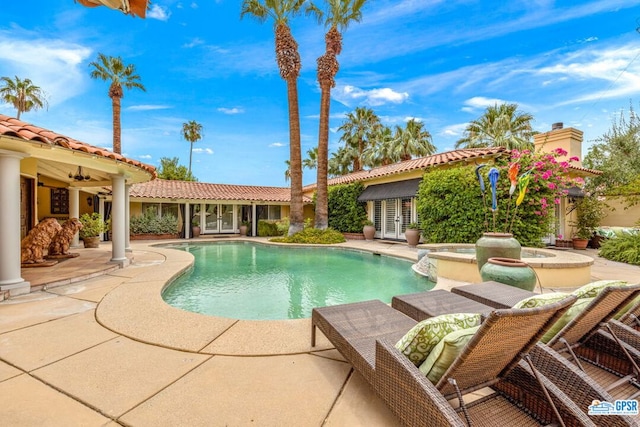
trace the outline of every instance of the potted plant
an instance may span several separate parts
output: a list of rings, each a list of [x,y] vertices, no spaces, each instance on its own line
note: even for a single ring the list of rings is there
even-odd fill
[[[573,243],[574,249],[586,249],[590,239],[594,236],[596,230],[605,214],[604,209],[604,204],[594,196],[587,196],[574,202],[576,212],[576,220],[571,223],[576,229],[574,234]]]
[[[407,241],[409,247],[415,247],[419,243],[420,237],[420,233],[419,224],[415,223],[416,222],[412,222],[407,225],[405,232],[405,237]]]
[[[242,221],[240,228],[239,226],[239,231],[241,236],[245,236],[249,233],[248,232],[250,226],[250,222],[248,221]]]
[[[363,232],[365,239],[365,240],[372,241],[374,238],[376,230],[375,229],[374,223],[370,220],[366,219],[363,223]]]
[[[201,229],[199,225],[199,217],[195,217],[193,218],[192,219],[192,236],[195,238],[199,237],[201,232]]]
[[[90,214],[86,213],[81,215],[79,219],[83,226],[79,233],[79,237],[83,240],[85,248],[99,248],[100,234],[106,231],[108,227],[104,220],[101,217],[99,213],[94,212]]]

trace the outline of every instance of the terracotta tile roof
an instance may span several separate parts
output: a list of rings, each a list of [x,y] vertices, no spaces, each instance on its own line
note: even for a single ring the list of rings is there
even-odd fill
[[[364,181],[380,177],[394,175],[441,165],[469,161],[474,161],[480,159],[498,157],[508,152],[504,147],[493,147],[491,148],[461,149],[437,154],[379,167],[368,170],[361,171],[330,179],[327,184],[331,185],[346,184],[351,182]],[[315,184],[304,187],[306,191],[315,188]]]
[[[0,115],[0,135],[15,137],[27,141],[34,141],[84,152],[126,163],[137,167],[147,171],[155,178],[157,174],[154,167],[132,159],[126,158],[119,154],[114,153],[102,148],[96,147],[63,135],[30,124],[5,115]]]
[[[414,159],[389,165],[361,171],[329,179],[327,185],[332,185],[347,184],[352,182],[365,181],[381,177],[404,173],[417,170],[422,170],[447,164],[452,164],[460,162],[472,162],[484,159],[500,157],[511,152],[503,147],[489,147],[487,148],[479,148],[454,150]],[[570,166],[570,169],[591,174],[600,175],[601,171],[575,166]],[[305,192],[315,189],[316,183],[304,187]]]
[[[173,199],[201,200],[255,201],[260,202],[290,202],[290,189],[286,187],[273,187],[218,184],[170,180],[156,179],[152,181],[132,185],[130,192],[130,198],[150,198]],[[312,203],[312,199],[304,196],[303,203]]]

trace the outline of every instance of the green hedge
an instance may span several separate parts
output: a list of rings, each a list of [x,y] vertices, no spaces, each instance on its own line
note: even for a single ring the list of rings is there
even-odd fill
[[[640,265],[640,233],[630,235],[626,234],[605,240],[601,244],[599,255],[607,259],[614,261],[627,263],[635,265]]]
[[[130,234],[172,234],[178,232],[178,221],[176,217],[172,215],[165,215],[161,217],[157,217],[152,211],[140,216],[134,216],[130,218]]]
[[[425,243],[474,243],[486,231],[508,232],[512,222],[505,223],[505,216],[508,209],[511,218],[515,204],[515,198],[509,199],[508,195],[509,181],[505,173],[501,172],[497,190],[498,198],[498,211],[495,228],[493,224],[492,213],[484,207],[478,181],[475,175],[475,166],[446,169],[436,169],[425,173],[419,189],[417,207],[423,236]],[[525,201],[518,208],[511,230],[516,238],[523,246],[536,247],[543,246],[542,238],[548,234],[554,219],[551,209],[547,215],[536,214],[541,197],[546,196],[542,192],[536,193],[532,185],[527,194]],[[490,204],[490,193],[487,187],[487,203]]]
[[[341,243],[346,241],[344,237],[340,232],[330,229],[322,230],[309,227],[302,231],[287,237],[270,239],[275,242],[288,243],[321,244],[328,244]]]
[[[328,190],[328,208],[329,218],[328,223],[329,227],[340,232],[344,232],[355,233],[362,232],[363,226],[363,222],[367,219],[366,204],[356,201],[364,189],[363,183],[358,182],[352,184],[331,186]]]

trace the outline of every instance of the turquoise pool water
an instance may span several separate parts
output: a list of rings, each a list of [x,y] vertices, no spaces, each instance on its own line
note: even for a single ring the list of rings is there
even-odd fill
[[[188,251],[195,256],[194,268],[174,281],[163,293],[162,298],[172,306],[198,313],[248,320],[294,319],[310,317],[312,308],[373,299],[379,299],[388,303],[394,295],[426,291],[435,285],[411,270],[411,262],[391,257],[375,255],[371,253],[329,248],[282,247],[244,242],[225,242],[223,243],[173,245],[169,247]]]

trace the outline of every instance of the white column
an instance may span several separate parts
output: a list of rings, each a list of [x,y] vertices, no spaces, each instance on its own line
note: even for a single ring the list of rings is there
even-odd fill
[[[256,210],[256,206],[254,202],[252,205],[252,230],[251,234],[253,237],[257,236],[257,225]]]
[[[68,188],[69,196],[69,219],[74,218],[79,218],[79,188],[70,187]],[[71,242],[71,247],[79,247],[79,233],[76,233],[73,238]]]
[[[129,196],[131,185],[125,185],[125,252],[132,252],[130,241],[130,196]]]
[[[20,160],[28,155],[4,150],[0,150],[0,197],[0,244],[0,291],[4,293],[8,291],[10,295],[18,295],[30,292],[30,283],[21,278],[21,262],[20,209]]]
[[[126,228],[125,221],[125,206],[126,202],[125,177],[122,175],[111,175],[112,187],[112,212],[111,216],[112,220],[111,224],[112,230],[112,257],[110,261],[126,265],[128,260],[125,254],[125,232]]]
[[[105,208],[104,204],[105,200],[102,196],[99,196],[98,201],[98,212],[101,220],[105,222]],[[103,241],[105,240],[105,233],[101,233],[100,236],[100,240]]]
[[[184,217],[185,225],[185,239],[188,239],[192,237],[192,225],[191,223],[192,221],[190,209],[190,204],[187,200],[187,202],[185,202],[185,213]]]

